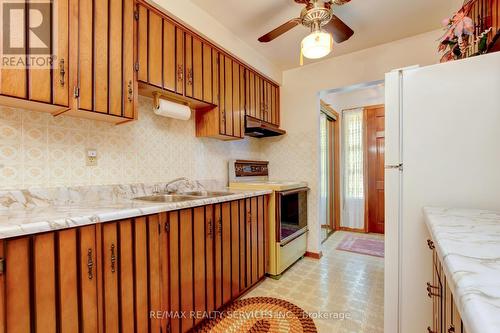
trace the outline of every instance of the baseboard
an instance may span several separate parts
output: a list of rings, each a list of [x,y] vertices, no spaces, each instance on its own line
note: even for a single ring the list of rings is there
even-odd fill
[[[322,252],[320,251],[319,253],[306,251],[305,255],[303,256],[308,257],[315,259],[320,259],[322,256]]]

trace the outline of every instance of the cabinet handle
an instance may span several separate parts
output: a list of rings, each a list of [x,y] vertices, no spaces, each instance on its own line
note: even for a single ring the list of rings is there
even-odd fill
[[[59,62],[60,81],[61,88],[62,87],[64,87],[65,83],[65,72],[66,74],[65,67],[64,63],[65,65],[64,59],[61,59]]]
[[[111,272],[114,273],[115,273],[116,254],[115,253],[115,245],[113,244],[111,244]]]
[[[210,218],[208,221],[208,234],[211,239],[213,235],[212,234],[212,221]]]
[[[431,250],[435,249],[435,248],[434,244],[432,240],[428,239],[427,242],[427,244],[430,250],[431,248]]]
[[[436,297],[440,297],[440,294],[439,293],[435,293],[428,288],[428,292],[427,294],[429,298]]]
[[[431,288],[434,289],[439,289],[439,287],[431,285],[430,282],[427,282],[427,290],[430,290]]]
[[[128,90],[128,101],[131,102],[133,101],[133,95],[132,80],[129,80],[127,87],[128,87],[127,92]]]
[[[187,84],[189,85],[193,85],[193,70],[191,67],[187,72]]]
[[[178,65],[177,70],[177,80],[179,81],[183,81],[183,67],[182,65]]]
[[[429,327],[427,327],[427,329],[428,333],[436,333],[436,331],[434,331]]]
[[[427,282],[427,288],[426,288],[428,295],[429,298],[432,298],[434,296],[440,297],[439,293],[436,293],[433,291],[436,290],[439,292],[439,288],[438,286],[434,286],[429,283],[431,282]]]
[[[87,254],[87,261],[88,275],[88,279],[91,280],[93,279],[93,268],[94,264],[93,259],[93,252],[91,248],[89,248]]]
[[[455,329],[454,325],[450,325],[450,326],[447,331],[449,333],[455,333]]]

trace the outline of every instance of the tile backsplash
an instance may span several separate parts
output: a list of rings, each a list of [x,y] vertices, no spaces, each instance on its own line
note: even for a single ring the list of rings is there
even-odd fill
[[[0,107],[0,189],[6,189],[71,185],[99,185],[120,183],[153,182],[160,182],[183,176],[193,179],[227,181],[227,160],[235,158],[257,159],[262,158],[261,144],[258,139],[248,138],[232,142],[225,142],[212,139],[195,137],[194,113],[189,121],[181,121],[157,116],[153,113],[151,98],[139,97],[139,121],[116,126],[107,123],[65,116],[53,117],[49,114],[31,111]],[[96,149],[98,156],[97,166],[86,166],[86,149]]]

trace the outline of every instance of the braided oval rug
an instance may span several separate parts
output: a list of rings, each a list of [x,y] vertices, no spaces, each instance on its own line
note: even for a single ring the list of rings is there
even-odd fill
[[[306,312],[297,306],[284,300],[270,297],[254,297],[236,301],[230,305],[214,318],[209,320],[196,329],[196,332],[211,333],[226,333],[230,332],[245,333],[318,333],[313,321]]]

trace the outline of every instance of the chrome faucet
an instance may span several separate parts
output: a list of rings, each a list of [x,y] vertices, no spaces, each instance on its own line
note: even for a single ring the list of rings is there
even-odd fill
[[[152,193],[154,195],[156,195],[160,193],[160,189],[158,184],[154,184],[153,186]]]
[[[182,181],[190,182],[188,181],[191,181],[187,178],[185,177],[181,177],[170,181],[165,185],[165,192],[168,194],[174,193],[176,191],[170,191],[169,188],[172,184]]]

